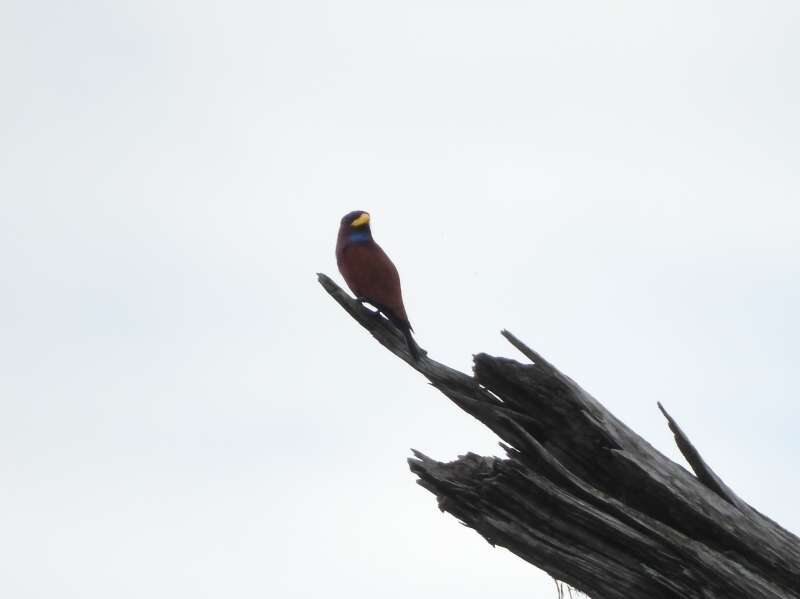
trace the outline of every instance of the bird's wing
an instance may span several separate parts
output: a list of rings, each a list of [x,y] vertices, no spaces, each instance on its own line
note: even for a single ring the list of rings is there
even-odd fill
[[[402,322],[409,323],[403,303],[399,276],[396,267],[382,249],[375,243],[368,244],[353,244],[343,249],[339,262],[339,267],[346,282],[350,288],[357,296],[362,297],[375,303],[377,307],[387,309],[392,313],[387,316],[394,316]]]

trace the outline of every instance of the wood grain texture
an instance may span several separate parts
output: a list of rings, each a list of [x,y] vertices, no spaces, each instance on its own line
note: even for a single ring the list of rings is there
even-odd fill
[[[744,502],[712,471],[672,417],[658,404],[694,474],[668,459],[618,419],[578,385],[506,330],[502,333],[531,363],[479,354],[475,356],[472,377],[424,356],[418,361],[411,360],[404,339],[396,329],[359,304],[325,275],[319,275],[320,283],[338,303],[388,349],[415,368],[456,405],[482,422],[499,436],[507,458],[483,457],[469,453],[450,463],[439,462],[415,450],[409,464],[420,485],[436,495],[440,510],[450,513],[494,545],[500,545],[595,599],[800,599],[800,539]]]

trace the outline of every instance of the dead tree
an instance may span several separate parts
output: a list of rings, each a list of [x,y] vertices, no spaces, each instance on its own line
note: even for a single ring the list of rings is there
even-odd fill
[[[800,599],[800,539],[744,502],[714,473],[666,410],[658,405],[694,475],[662,455],[569,378],[507,331],[501,334],[532,363],[480,354],[475,356],[473,377],[422,356],[418,362],[411,360],[403,335],[385,320],[353,299],[322,273],[318,279],[327,292],[379,342],[426,377],[444,395],[500,436],[506,459],[467,454],[450,463],[438,462],[415,450],[409,464],[419,484],[437,496],[439,506],[482,535],[490,544],[501,546],[595,599]]]

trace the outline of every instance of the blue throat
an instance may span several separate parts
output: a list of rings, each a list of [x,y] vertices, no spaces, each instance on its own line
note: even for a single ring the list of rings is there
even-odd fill
[[[356,243],[362,243],[367,242],[371,240],[371,236],[369,232],[364,230],[353,230],[348,234],[347,238],[349,242]]]

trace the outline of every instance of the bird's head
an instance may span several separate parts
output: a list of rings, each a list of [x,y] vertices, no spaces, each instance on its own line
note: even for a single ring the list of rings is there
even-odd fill
[[[370,227],[370,217],[369,213],[360,210],[347,213],[341,220],[340,225],[340,236],[344,237],[351,242],[364,242],[372,239]]]

